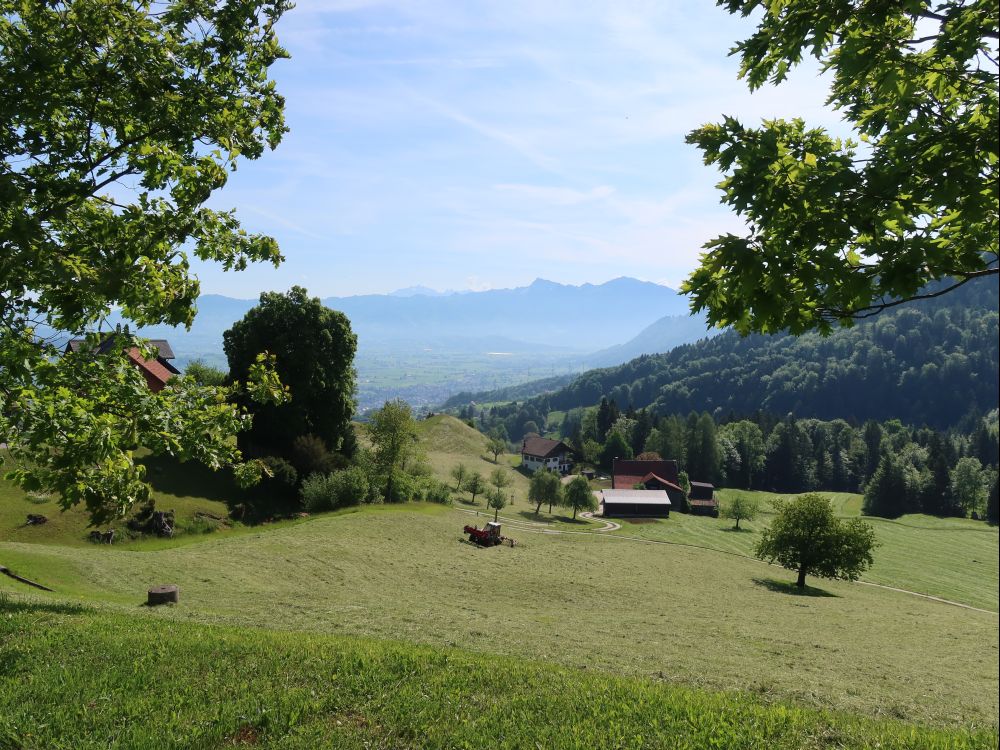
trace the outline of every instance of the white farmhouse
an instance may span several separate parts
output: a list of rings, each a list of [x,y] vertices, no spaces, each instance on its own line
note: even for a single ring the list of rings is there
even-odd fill
[[[555,471],[564,474],[569,472],[572,465],[572,456],[573,450],[563,442],[539,437],[533,436],[524,438],[521,452],[522,466],[533,472],[543,468]]]

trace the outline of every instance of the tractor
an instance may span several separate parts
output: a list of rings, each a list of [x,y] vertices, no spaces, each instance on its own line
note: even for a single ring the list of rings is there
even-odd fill
[[[501,527],[498,522],[488,522],[481,530],[476,526],[465,525],[464,529],[464,533],[468,534],[469,541],[483,547],[490,547],[502,544],[507,544],[513,548],[515,541],[507,537],[502,536],[500,532]]]

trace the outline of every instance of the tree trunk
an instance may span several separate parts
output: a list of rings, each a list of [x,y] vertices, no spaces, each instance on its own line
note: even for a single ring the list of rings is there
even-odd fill
[[[805,587],[806,570],[805,566],[801,566],[798,572],[798,576],[797,580],[796,585],[800,589]]]
[[[576,506],[574,506],[573,511],[573,520],[575,520],[577,512],[577,510],[578,510]]]
[[[736,527],[735,525],[736,530],[739,530],[739,525],[740,519],[738,516],[736,519]]]
[[[498,521],[498,516],[499,508],[495,508],[495,516],[494,520],[495,522]]]

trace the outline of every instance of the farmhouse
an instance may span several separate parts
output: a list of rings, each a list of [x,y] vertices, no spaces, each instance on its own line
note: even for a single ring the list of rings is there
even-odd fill
[[[715,517],[719,517],[719,507],[717,499],[714,498],[714,486],[709,483],[690,481],[691,487],[688,500],[692,513],[698,514],[711,515]]]
[[[539,437],[533,436],[524,438],[521,452],[522,466],[528,470],[533,472],[543,468],[555,471],[564,474],[569,472],[571,467],[573,450],[563,442]]]
[[[658,490],[665,491],[667,495],[675,504],[682,503],[684,491],[679,484],[677,462],[672,460],[627,460],[615,459],[613,463],[612,482],[612,488],[617,490],[634,489],[639,485],[648,490]]]
[[[178,369],[169,362],[175,357],[169,343],[165,340],[149,340],[150,345],[157,349],[157,357],[149,359],[144,358],[140,353],[137,347],[131,347],[123,353],[129,360],[143,375],[150,390],[155,393],[161,391],[172,377],[181,373]],[[82,339],[72,339],[66,344],[65,353],[78,352],[85,346],[86,342]],[[105,354],[109,352],[114,345],[114,336],[108,336],[98,345],[96,353]]]
[[[607,489],[602,491],[603,517],[669,517],[671,502],[667,492],[659,489]]]

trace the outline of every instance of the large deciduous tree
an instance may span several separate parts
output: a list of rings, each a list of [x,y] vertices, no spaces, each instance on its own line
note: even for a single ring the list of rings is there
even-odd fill
[[[741,59],[740,75],[755,90],[767,82],[778,84],[805,56],[812,56],[833,76],[829,102],[853,128],[857,140],[842,140],[799,119],[766,121],[759,127],[749,127],[730,117],[695,130],[687,136],[724,175],[722,200],[747,222],[745,235],[726,234],[709,241],[699,266],[684,285],[695,310],[707,310],[710,323],[734,326],[740,333],[819,330],[824,332],[907,300],[940,294],[977,277],[998,274],[998,5],[991,0],[916,0],[884,4],[867,0],[719,0],[730,13],[760,14],[756,32],[733,50]]]
[[[223,4],[183,0],[57,0],[41,3],[0,0],[0,283],[0,439],[17,465],[9,475],[24,487],[57,493],[65,507],[83,501],[95,522],[124,513],[130,504],[149,497],[142,468],[132,460],[138,446],[211,465],[239,464],[240,456],[230,437],[249,422],[220,389],[181,378],[155,395],[145,388],[141,374],[122,357],[123,350],[142,344],[124,331],[104,355],[90,347],[62,358],[54,345],[56,330],[78,336],[101,329],[112,308],[135,325],[191,325],[200,288],[188,265],[191,255],[237,271],[253,261],[280,262],[279,248],[272,238],[243,232],[234,212],[205,208],[206,200],[224,184],[241,156],[254,160],[278,144],[284,131],[283,102],[268,77],[268,67],[284,55],[272,29],[288,5],[284,0],[232,0]],[[281,396],[273,378],[257,395]]]
[[[391,401],[387,401],[382,408],[372,413],[368,431],[373,447],[375,468],[381,475],[385,483],[385,502],[395,502],[398,493],[394,492],[395,485],[405,470],[408,460],[415,454],[417,446],[416,422],[412,414],[411,407],[404,401],[398,399]]]
[[[787,502],[775,501],[776,516],[769,527],[764,530],[754,552],[757,557],[798,572],[796,586],[804,588],[807,575],[855,580],[873,563],[872,551],[877,545],[873,528],[859,519],[842,520],[835,517],[829,501],[821,495],[809,493]]]
[[[310,298],[305,289],[296,286],[286,293],[263,293],[258,304],[223,334],[223,343],[232,378],[243,378],[258,352],[266,350],[274,356],[278,374],[290,390],[291,400],[285,404],[255,406],[253,427],[241,437],[241,446],[262,452],[288,456],[296,438],[308,434],[317,436],[332,450],[338,450],[351,427],[350,421],[354,408],[355,375],[352,363],[358,342],[344,313],[326,308],[318,298]]]

